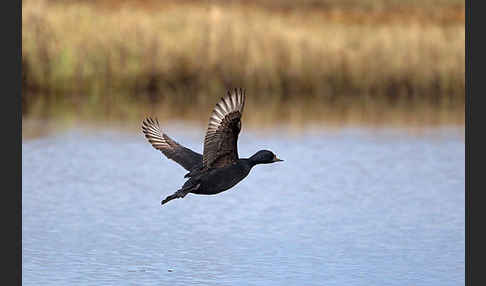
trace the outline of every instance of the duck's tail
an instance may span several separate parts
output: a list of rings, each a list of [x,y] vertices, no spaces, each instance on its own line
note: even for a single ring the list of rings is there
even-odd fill
[[[183,188],[177,191],[173,194],[169,196],[168,196],[163,200],[161,201],[161,205],[162,205],[174,199],[181,198],[185,197],[190,192],[199,188],[200,184],[196,184],[198,185],[194,186]]]

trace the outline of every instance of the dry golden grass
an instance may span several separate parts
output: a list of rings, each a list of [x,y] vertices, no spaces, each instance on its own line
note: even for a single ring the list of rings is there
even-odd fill
[[[413,6],[384,9],[318,9],[314,11],[261,9],[251,5],[225,5],[186,1],[182,3],[125,1],[105,1],[96,5],[84,2],[49,2],[39,1],[23,1],[22,14],[22,59],[24,82],[23,109],[26,114],[46,115],[68,113],[75,116],[118,118],[137,117],[149,112],[169,119],[173,116],[206,121],[207,111],[228,87],[241,86],[246,88],[255,114],[250,121],[269,122],[273,120],[303,122],[310,119],[341,122],[390,120],[396,116],[401,121],[433,124],[437,121],[464,123],[465,50],[464,7],[450,4],[435,9]]]

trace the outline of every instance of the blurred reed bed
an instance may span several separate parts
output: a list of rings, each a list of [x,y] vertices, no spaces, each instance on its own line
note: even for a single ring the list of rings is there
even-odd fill
[[[302,9],[317,6],[309,3],[297,9],[287,0],[253,1],[246,3],[235,1],[230,6],[221,2],[184,1],[180,2],[158,1],[57,1],[25,0],[22,7],[22,55],[23,87],[22,104],[24,117],[50,117],[137,120],[147,114],[154,114],[163,120],[184,119],[207,123],[209,111],[228,87],[245,87],[248,95],[247,108],[252,110],[244,124],[264,125],[276,122],[301,124],[310,121],[344,123],[356,122],[422,124],[463,123],[465,95],[465,46],[464,5],[452,0],[434,0],[441,5],[432,7],[410,0],[404,0],[405,6],[385,5],[396,1],[361,1],[363,7],[347,8],[352,1],[304,1],[323,4],[316,9]]]

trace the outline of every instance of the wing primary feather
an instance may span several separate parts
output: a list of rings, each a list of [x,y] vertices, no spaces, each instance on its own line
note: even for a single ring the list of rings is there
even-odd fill
[[[223,100],[222,98],[220,102],[218,102],[217,106],[222,110],[224,114],[228,113],[228,109],[227,111],[226,106]]]
[[[219,106],[216,106],[215,110],[214,108],[214,112],[220,119],[221,121],[223,117],[224,119],[224,113],[220,110]]]

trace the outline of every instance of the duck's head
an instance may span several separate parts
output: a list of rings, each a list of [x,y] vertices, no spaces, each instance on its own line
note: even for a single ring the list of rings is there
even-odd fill
[[[260,150],[252,156],[250,157],[250,161],[254,164],[265,164],[272,163],[282,161],[284,160],[279,159],[274,153],[268,150]]]

